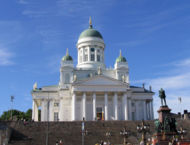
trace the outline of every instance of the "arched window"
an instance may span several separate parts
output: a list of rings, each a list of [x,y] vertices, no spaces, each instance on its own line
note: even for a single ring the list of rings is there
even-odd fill
[[[70,82],[70,76],[67,72],[67,74],[65,74],[65,84],[71,83]]]

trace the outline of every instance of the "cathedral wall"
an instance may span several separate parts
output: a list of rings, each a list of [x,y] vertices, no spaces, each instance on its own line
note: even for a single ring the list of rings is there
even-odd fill
[[[60,114],[61,112],[60,117],[62,120],[63,121],[70,121],[71,119],[72,110],[71,107],[71,100],[72,102],[71,98],[72,99],[70,95],[70,91],[69,90],[63,91],[61,94],[62,101],[59,102],[63,104],[60,104],[60,108],[59,112]]]
[[[104,75],[108,77],[116,79],[116,77],[115,70],[111,69],[105,69],[107,70],[103,71],[103,75]]]

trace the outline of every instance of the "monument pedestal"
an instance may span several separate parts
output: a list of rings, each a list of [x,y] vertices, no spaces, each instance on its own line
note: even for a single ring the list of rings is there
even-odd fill
[[[157,112],[158,112],[159,116],[159,122],[162,123],[163,123],[166,117],[171,117],[170,111],[172,110],[166,105],[165,106],[161,106]]]
[[[168,145],[169,141],[170,143],[172,139],[177,133],[174,128],[171,128],[176,126],[171,126],[175,124],[175,120],[172,118],[170,113],[171,109],[166,105],[165,106],[161,106],[158,111],[157,111],[159,115],[159,120],[158,118],[159,124],[157,129],[157,133],[154,135],[157,139],[158,143],[163,145],[167,144]]]

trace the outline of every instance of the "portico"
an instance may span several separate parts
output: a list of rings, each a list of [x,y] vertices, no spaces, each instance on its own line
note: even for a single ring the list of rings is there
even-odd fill
[[[123,103],[123,105],[121,101],[127,102],[127,96],[125,92],[113,92],[110,91],[106,92],[73,92],[73,96],[72,101],[73,101],[72,110],[72,114],[73,114],[72,118],[73,122],[75,120],[82,120],[83,118],[88,121],[91,120],[128,120],[129,113],[130,113],[127,108],[128,108],[127,103]],[[100,108],[101,108],[103,116],[101,116],[103,117],[98,119],[97,113],[97,109]],[[76,104],[80,104],[82,105],[78,107],[78,109],[75,108]],[[118,107],[118,104],[122,104],[122,105]],[[82,115],[78,114],[82,111]],[[89,114],[92,116],[88,116],[87,118],[87,114]],[[98,106],[97,104],[98,101]]]

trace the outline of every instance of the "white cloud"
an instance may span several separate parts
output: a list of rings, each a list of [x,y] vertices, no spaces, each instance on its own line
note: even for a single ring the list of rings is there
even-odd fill
[[[160,100],[158,96],[158,91],[161,87],[162,88],[166,91],[167,101],[168,106],[173,110],[171,111],[176,113],[188,108],[190,112],[190,108],[189,108],[190,100],[190,58],[189,58],[182,60],[173,62],[166,66],[170,66],[174,67],[170,70],[168,70],[168,74],[167,74],[164,76],[151,79],[146,79],[134,82],[139,84],[145,82],[145,84],[153,86],[152,87],[154,92],[156,93],[154,97],[154,109],[155,115],[157,118],[157,111],[160,105]],[[182,104],[180,105],[178,100],[178,96],[182,98]]]
[[[185,88],[190,87],[190,73],[184,73],[174,76],[167,77],[163,77],[147,80],[148,82],[148,84],[150,84],[157,90],[161,88],[161,87],[167,89],[176,89],[176,90]]]
[[[50,5],[47,4],[49,3],[44,3],[39,1],[25,0],[18,0],[18,3],[27,5],[22,13],[24,15],[26,15],[30,17],[35,18],[50,16],[67,16],[72,17],[79,16],[80,14],[80,18],[83,17],[83,18],[87,16],[99,13],[101,13],[107,9],[108,8],[103,5],[104,2],[108,7],[111,6],[116,1],[114,0],[98,0],[94,1],[84,0],[80,1],[76,0],[58,0],[52,1]],[[100,10],[98,11],[91,11],[97,8],[98,6]]]
[[[26,0],[18,0],[18,3],[21,4],[28,4],[28,1]]]
[[[13,61],[11,60],[13,56],[13,54],[6,49],[4,49],[0,48],[0,66],[12,65],[13,63]]]

